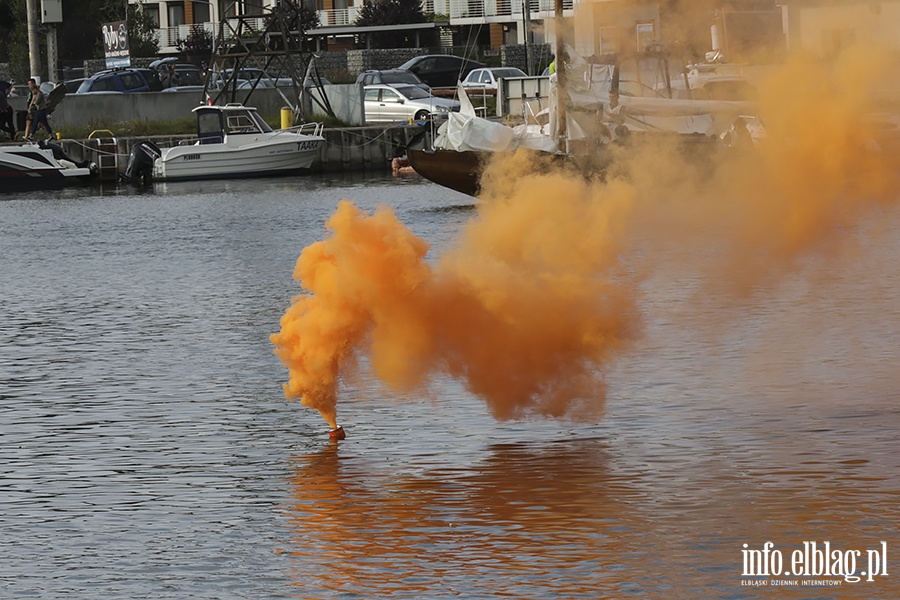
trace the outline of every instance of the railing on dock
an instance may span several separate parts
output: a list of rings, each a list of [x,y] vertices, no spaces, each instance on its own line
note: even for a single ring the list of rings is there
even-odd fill
[[[113,133],[108,130],[95,130],[88,137],[88,147],[97,154],[95,162],[98,166],[100,178],[104,181],[114,181],[118,179],[119,175],[118,143]]]

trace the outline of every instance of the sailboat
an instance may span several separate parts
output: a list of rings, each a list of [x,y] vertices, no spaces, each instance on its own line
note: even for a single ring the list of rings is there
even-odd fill
[[[546,123],[524,124],[512,127],[478,116],[464,88],[460,85],[457,91],[461,107],[459,112],[449,113],[447,120],[442,124],[428,147],[407,148],[406,153],[410,164],[417,173],[440,185],[474,196],[480,191],[480,180],[482,171],[488,160],[497,153],[514,151],[519,148],[526,148],[556,156],[562,156],[549,130],[548,112],[541,116]]]
[[[438,130],[429,147],[407,148],[407,158],[414,169],[422,176],[444,186],[474,196],[480,192],[481,174],[487,162],[497,153],[512,152],[524,147],[549,156],[552,160],[603,167],[605,151],[610,144],[626,144],[647,136],[674,136],[681,146],[691,150],[731,146],[764,137],[753,103],[748,101],[699,99],[691,96],[690,83],[686,76],[680,98],[674,93],[668,61],[665,53],[656,48],[628,57],[613,55],[585,59],[557,40],[558,72],[550,76],[549,108],[537,114],[526,114],[525,123],[514,127],[477,116],[462,87],[458,90],[461,106]],[[658,82],[648,81],[647,73],[654,73]]]

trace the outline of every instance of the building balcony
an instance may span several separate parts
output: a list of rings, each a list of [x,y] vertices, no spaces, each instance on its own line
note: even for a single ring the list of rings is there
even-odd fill
[[[482,23],[519,21],[523,19],[523,0],[423,0],[423,10],[428,14],[449,14],[451,26],[455,24],[465,25]],[[321,28],[354,26],[362,6],[352,6],[347,8],[317,11]],[[192,25],[178,25],[157,30],[161,53],[176,53],[179,42],[191,35]],[[537,20],[552,18],[555,8],[555,0],[530,0],[528,4],[532,19]],[[263,31],[265,27],[265,19],[261,17],[244,20],[244,27],[249,27],[251,31]],[[207,22],[199,24],[216,38],[218,34],[216,24]],[[569,15],[576,0],[563,0],[563,8]],[[227,26],[224,31],[226,39],[235,35]]]
[[[320,27],[345,26],[349,26],[354,25],[359,13],[360,7],[349,7],[344,9],[324,10],[317,11]]]
[[[161,53],[168,53],[177,51],[179,42],[189,37],[193,27],[199,26],[212,35],[214,39],[218,36],[217,24],[209,22],[191,24],[190,26],[186,24],[157,29],[157,34]],[[262,32],[265,28],[265,18],[244,19],[243,26],[251,31]],[[230,39],[236,36],[234,32],[231,28],[226,26],[224,32],[225,39]]]

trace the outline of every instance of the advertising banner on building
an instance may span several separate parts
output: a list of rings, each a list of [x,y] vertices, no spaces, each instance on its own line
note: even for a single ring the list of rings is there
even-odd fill
[[[106,62],[107,68],[126,67],[130,67],[129,43],[127,25],[126,21],[119,21],[117,22],[102,24],[102,36],[104,41]]]

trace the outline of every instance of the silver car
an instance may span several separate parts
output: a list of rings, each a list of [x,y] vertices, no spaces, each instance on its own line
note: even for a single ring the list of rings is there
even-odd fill
[[[469,90],[475,89],[476,90],[497,91],[500,79],[504,78],[527,77],[526,73],[517,68],[509,67],[501,67],[497,68],[485,68],[475,69],[470,72],[462,82],[462,86]]]
[[[365,122],[370,123],[394,123],[412,120],[421,121],[431,118],[445,118],[449,112],[458,112],[461,104],[455,100],[432,96],[416,85],[394,85],[376,84],[364,87],[364,100]]]

